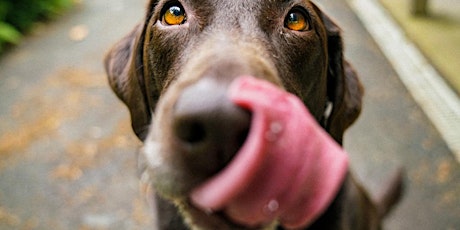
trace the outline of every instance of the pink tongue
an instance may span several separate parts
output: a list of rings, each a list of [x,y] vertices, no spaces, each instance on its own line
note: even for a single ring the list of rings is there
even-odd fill
[[[197,207],[206,211],[223,211],[229,219],[237,223],[248,226],[259,226],[277,219],[284,227],[291,228],[306,227],[325,211],[336,195],[346,175],[348,164],[348,157],[342,148],[320,127],[301,101],[296,97],[267,82],[250,77],[240,77],[233,82],[227,94],[234,103],[252,111],[252,125],[247,140],[230,164],[222,171],[192,191],[191,200]]]

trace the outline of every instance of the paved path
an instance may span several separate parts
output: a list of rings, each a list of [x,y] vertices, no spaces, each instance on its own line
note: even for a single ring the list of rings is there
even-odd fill
[[[404,87],[394,71],[356,17],[344,1],[327,0],[322,2],[326,9],[334,15],[342,26],[345,34],[346,54],[359,72],[366,89],[364,110],[359,120],[351,129],[345,139],[345,146],[352,156],[352,162],[357,173],[371,190],[377,192],[380,178],[385,178],[386,173],[397,165],[403,165],[407,171],[406,191],[404,199],[386,222],[385,227],[390,230],[417,229],[429,230],[438,229],[460,229],[460,167],[438,133]]]
[[[135,153],[140,144],[132,133],[127,110],[115,97],[108,88],[101,61],[106,50],[142,18],[145,2],[141,0],[88,0],[74,11],[57,22],[41,28],[18,47],[0,59],[0,229],[148,229],[150,225],[149,210],[138,193],[135,160]],[[366,94],[363,114],[346,136],[345,147],[351,155],[355,173],[371,191],[378,191],[381,180],[397,165],[404,165],[407,169],[407,187],[404,199],[385,223],[386,229],[418,229],[422,230],[443,229],[460,229],[460,167],[437,132],[402,85],[392,68],[344,1],[322,0],[321,4],[332,14],[343,27],[347,49],[346,54],[358,70],[366,89]],[[70,39],[68,33],[74,28],[80,28],[80,35],[89,32],[83,41],[77,42]]]

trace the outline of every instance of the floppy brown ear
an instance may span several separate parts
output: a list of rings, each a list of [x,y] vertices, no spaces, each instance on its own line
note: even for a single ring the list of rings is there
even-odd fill
[[[113,46],[106,56],[104,62],[110,85],[112,89],[116,94],[127,106],[130,112],[133,130],[140,140],[144,140],[146,137],[148,132],[148,128],[151,121],[151,114],[146,93],[143,74],[143,31],[144,29],[142,25],[138,25],[134,30]]]
[[[353,67],[343,58],[343,46],[340,28],[326,15],[318,9],[320,15],[323,21],[327,35],[328,57],[329,61],[327,81],[328,79],[328,98],[332,105],[332,113],[326,115],[324,126],[329,133],[338,143],[342,144],[343,136],[345,131],[357,118],[361,112],[362,98],[364,90]]]

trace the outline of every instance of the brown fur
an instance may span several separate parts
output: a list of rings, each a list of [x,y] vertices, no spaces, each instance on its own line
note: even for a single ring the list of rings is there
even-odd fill
[[[361,110],[361,101],[363,90],[356,73],[348,62],[344,60],[341,32],[338,26],[314,4],[307,0],[285,1],[259,0],[252,1],[234,0],[189,0],[179,1],[187,13],[187,24],[170,27],[161,24],[161,9],[171,1],[152,0],[148,6],[145,21],[114,46],[106,56],[105,65],[112,89],[130,110],[133,130],[146,145],[140,157],[140,168],[149,186],[153,186],[156,193],[154,202],[158,229],[185,229],[194,227],[208,229],[242,229],[220,215],[201,212],[189,204],[187,195],[193,187],[207,179],[217,170],[223,167],[219,165],[204,172],[195,170],[203,165],[218,164],[208,155],[186,160],[180,152],[184,150],[176,146],[171,140],[173,109],[186,89],[201,82],[211,79],[218,88],[224,90],[235,77],[242,75],[257,76],[273,83],[298,96],[321,125],[338,143],[342,144],[344,131],[356,120]],[[338,195],[326,212],[308,229],[379,229],[382,218],[397,200],[401,191],[401,173],[386,185],[378,202],[373,202],[362,187],[349,174]],[[311,31],[294,32],[283,28],[283,19],[290,8],[302,8],[310,15]],[[331,113],[325,115],[324,111],[328,105],[332,105]],[[160,166],[153,163],[157,158],[162,160]],[[275,223],[264,228],[277,228]]]

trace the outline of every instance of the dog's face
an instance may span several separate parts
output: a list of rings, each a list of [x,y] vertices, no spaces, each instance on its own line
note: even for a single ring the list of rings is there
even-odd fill
[[[228,82],[240,75],[253,75],[273,82],[299,96],[319,120],[326,104],[327,88],[327,33],[317,8],[307,1],[182,1],[184,2],[155,1],[151,7],[153,13],[147,21],[143,49],[144,63],[148,64],[145,80],[152,86],[151,91],[157,91],[153,100],[175,85],[177,81],[194,81],[198,78],[209,77]],[[167,24],[172,10],[176,10],[182,19],[175,24]]]
[[[354,73],[343,59],[340,32],[337,26],[310,1],[302,0],[255,0],[251,1],[235,0],[152,0],[149,5],[145,21],[113,49],[106,58],[106,66],[112,88],[130,109],[133,128],[138,137],[146,143],[143,151],[146,167],[156,191],[172,200],[183,202],[193,188],[225,167],[243,143],[250,125],[250,113],[231,104],[225,96],[228,87],[233,80],[241,76],[251,76],[269,81],[299,97],[315,118],[337,142],[341,143],[344,130],[357,118],[360,110],[362,89]]]

